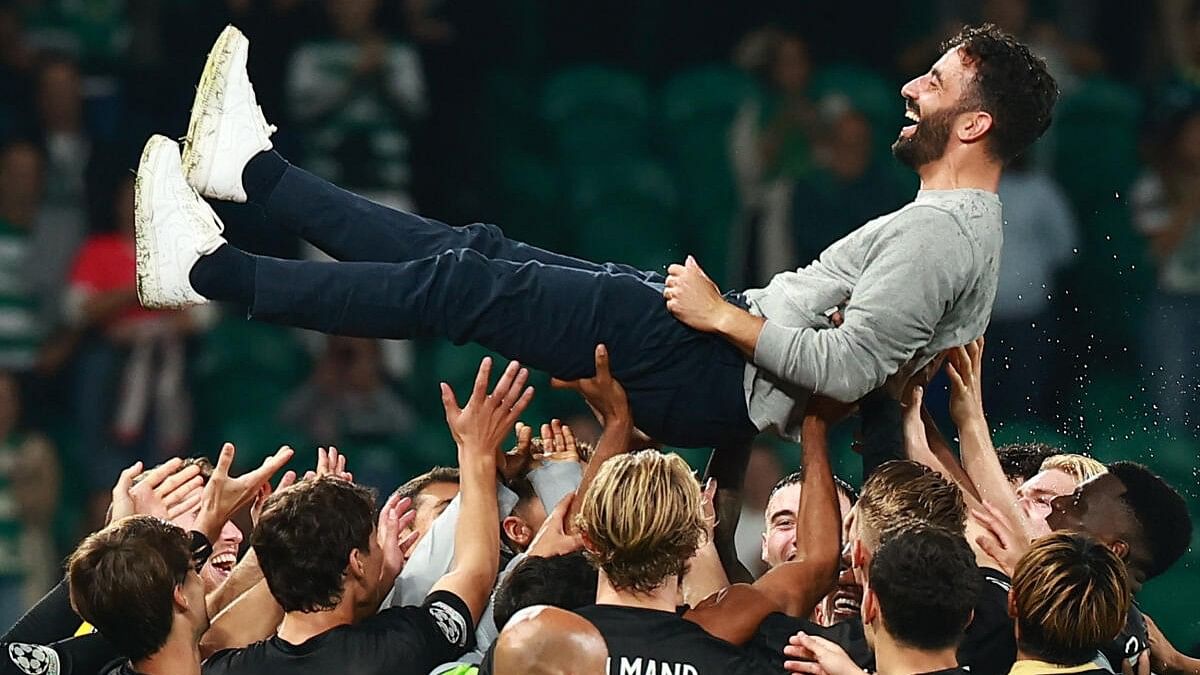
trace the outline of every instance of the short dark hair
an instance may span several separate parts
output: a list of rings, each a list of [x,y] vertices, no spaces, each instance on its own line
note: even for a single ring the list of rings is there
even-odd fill
[[[970,621],[983,581],[971,549],[962,535],[939,527],[913,525],[888,531],[869,563],[868,574],[870,588],[877,596],[884,623],[889,634],[903,645],[925,650],[943,649],[957,645]]]
[[[272,595],[285,612],[314,612],[332,609],[340,602],[344,588],[345,573],[351,551],[357,549],[367,554],[374,529],[375,495],[368,489],[331,476],[324,476],[309,480],[305,480],[268,498],[251,536],[251,543]]]
[[[185,580],[193,564],[189,536],[182,528],[152,516],[138,515],[122,519],[87,537],[73,552],[67,563],[70,601],[76,612],[90,623],[124,655],[136,663],[164,647],[172,627],[174,589]]]
[[[1086,663],[1094,657],[1098,650],[1116,637],[1124,626],[1131,599],[1125,565],[1110,549],[1088,536],[1077,533],[1058,532],[1038,539],[1017,564],[1012,577],[1012,595],[1021,650],[1040,660],[1060,665],[1074,666]]]
[[[773,497],[778,491],[786,487],[802,483],[804,479],[804,470],[802,467],[778,480],[770,492],[769,497]],[[836,489],[847,498],[851,505],[855,504],[858,499],[858,493],[848,482],[834,474],[834,480]]]
[[[439,467],[433,468],[427,472],[411,479],[396,489],[395,494],[403,498],[415,499],[417,495],[431,485],[437,483],[453,483],[458,484],[460,480],[458,469],[453,467]]]
[[[972,90],[968,95],[975,97],[971,103],[992,115],[993,124],[988,140],[990,152],[1004,164],[1022,153],[1047,130],[1051,122],[1053,109],[1058,97],[1058,86],[1042,58],[1034,54],[1013,36],[988,23],[978,26],[967,26],[943,44],[943,51],[959,48],[964,61],[976,69]]]
[[[1044,461],[1052,456],[1063,454],[1062,450],[1048,444],[1039,442],[1009,444],[1001,446],[995,450],[1005,476],[1011,481],[1018,480],[1022,482],[1038,474]]]
[[[518,563],[497,589],[494,601],[494,618],[497,629],[502,629],[513,615],[522,609],[535,605],[548,605],[570,610],[595,603],[598,580],[598,573],[581,550],[568,554],[549,557],[530,556]]]
[[[1187,504],[1181,495],[1170,485],[1143,465],[1126,461],[1119,461],[1107,465],[1108,471],[1119,479],[1125,487],[1123,500],[1133,514],[1141,528],[1145,543],[1150,555],[1150,566],[1143,571],[1148,579],[1161,575],[1183,555],[1191,544],[1192,524]]]

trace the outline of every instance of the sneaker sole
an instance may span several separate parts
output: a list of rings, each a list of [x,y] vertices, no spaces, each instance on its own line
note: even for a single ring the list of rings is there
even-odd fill
[[[143,307],[150,309],[162,309],[168,307],[160,300],[163,296],[155,255],[157,240],[151,208],[153,201],[148,192],[151,188],[148,175],[152,170],[152,158],[158,148],[165,142],[170,143],[169,139],[161,136],[153,136],[147,143],[141,156],[134,189],[135,209],[136,282],[138,298]]]
[[[223,88],[217,85],[224,82],[228,74],[228,67],[240,45],[248,41],[234,26],[227,26],[219,36],[209,54],[196,92],[182,153],[183,172],[187,182],[203,194],[202,186],[207,186],[210,175],[198,175],[200,159],[192,149],[196,140],[219,132],[218,113],[214,113],[223,94]]]

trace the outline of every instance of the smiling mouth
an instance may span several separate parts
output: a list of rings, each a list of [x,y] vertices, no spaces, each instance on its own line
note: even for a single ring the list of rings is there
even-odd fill
[[[841,619],[861,614],[861,601],[857,593],[849,589],[843,588],[838,591],[834,598],[833,607],[835,618]]]
[[[911,108],[906,108],[904,117],[914,123],[902,127],[899,134],[904,137],[910,137],[915,133],[916,129],[920,122],[920,114]]]
[[[235,553],[224,553],[214,556],[210,561],[211,566],[223,575],[229,575],[236,564],[237,560]]]

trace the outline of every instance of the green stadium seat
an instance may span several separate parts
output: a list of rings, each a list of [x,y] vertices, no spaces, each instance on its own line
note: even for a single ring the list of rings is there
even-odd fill
[[[574,164],[588,164],[643,151],[647,143],[651,104],[646,85],[635,75],[603,66],[579,66],[562,71],[548,81],[542,95],[541,112],[551,131],[560,160]]]
[[[648,159],[627,159],[578,171],[570,179],[568,197],[579,246],[578,254],[586,259],[601,262],[613,261],[661,271],[664,264],[679,260],[683,253],[678,229],[677,198],[672,178],[662,166]]]

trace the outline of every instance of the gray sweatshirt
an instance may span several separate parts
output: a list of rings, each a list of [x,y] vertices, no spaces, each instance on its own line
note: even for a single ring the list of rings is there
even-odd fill
[[[872,220],[824,250],[818,260],[796,271],[777,274],[765,288],[745,291],[751,313],[766,318],[752,362],[746,365],[745,384],[750,419],[761,429],[769,429],[797,441],[808,394],[814,391],[842,401],[855,401],[878,387],[893,375],[908,376],[928,363],[942,350],[967,343],[985,333],[996,291],[1002,236],[1001,206],[997,194],[975,189],[921,190],[912,202],[893,213]],[[844,323],[834,331],[827,310],[842,307]]]

